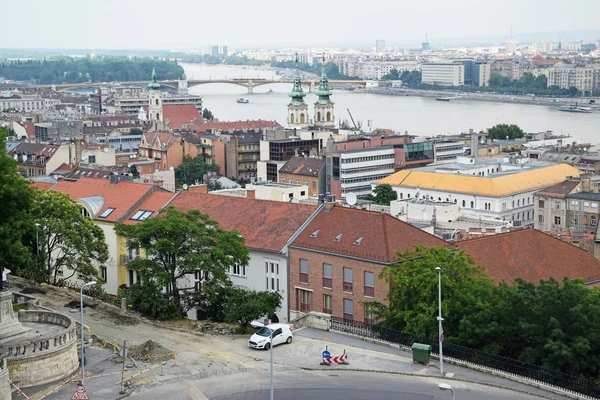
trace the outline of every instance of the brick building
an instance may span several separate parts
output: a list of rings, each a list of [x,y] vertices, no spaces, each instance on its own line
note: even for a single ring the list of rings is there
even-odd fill
[[[290,313],[292,319],[304,313],[311,311],[325,312],[335,316],[358,321],[372,321],[373,314],[364,303],[372,301],[384,302],[389,290],[388,283],[378,278],[383,268],[392,264],[396,259],[396,252],[412,249],[415,245],[434,246],[447,246],[447,242],[386,214],[336,206],[328,202],[321,210],[306,226],[289,247],[290,289]]]
[[[325,178],[325,158],[301,157],[295,157],[288,160],[278,172],[278,182],[283,183],[300,185],[304,185],[308,186],[308,197],[318,197],[319,194],[325,194],[325,189],[326,185]]]

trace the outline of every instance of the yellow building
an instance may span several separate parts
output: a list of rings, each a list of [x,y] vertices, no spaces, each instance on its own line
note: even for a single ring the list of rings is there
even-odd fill
[[[402,170],[374,183],[373,187],[382,184],[390,184],[397,193],[399,199],[414,199],[415,204],[421,199],[444,202],[453,202],[459,205],[463,217],[491,221],[509,221],[514,226],[533,226],[534,210],[533,196],[535,192],[563,181],[571,177],[578,177],[581,173],[575,168],[566,164],[520,163],[489,160],[475,165],[434,166],[411,170]]]
[[[109,259],[105,265],[100,267],[98,275],[105,283],[104,290],[110,294],[117,294],[118,288],[122,285],[130,285],[138,281],[137,272],[126,268],[127,263],[133,259],[145,256],[143,249],[128,249],[125,237],[116,234],[114,228],[116,223],[134,224],[156,215],[176,194],[165,190],[157,186],[149,184],[119,181],[117,175],[110,175],[109,179],[89,178],[80,178],[76,181],[70,181],[62,180],[55,184],[35,184],[38,188],[48,190],[56,190],[67,194],[78,202],[84,210],[84,214],[90,217],[103,230],[109,253]],[[66,271],[62,271],[65,276],[72,275]],[[72,280],[77,280],[77,276],[73,276]]]

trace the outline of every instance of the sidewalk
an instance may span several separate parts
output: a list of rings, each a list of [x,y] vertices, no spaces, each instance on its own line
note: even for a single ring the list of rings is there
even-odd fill
[[[289,351],[295,353],[303,353],[312,358],[317,358],[314,362],[309,363],[305,360],[300,360],[295,364],[303,367],[317,369],[342,370],[364,370],[439,377],[440,373],[438,360],[432,360],[428,366],[413,363],[411,352],[392,347],[363,340],[359,338],[344,334],[310,328],[303,328],[294,332],[298,344],[308,339],[312,342],[308,345],[304,345],[294,351]],[[508,388],[552,399],[562,400],[568,397],[505,378],[444,362],[444,374],[454,374],[453,379],[474,382],[504,388]],[[325,348],[326,344],[332,356],[341,355],[345,348],[348,355],[349,365],[319,366],[321,353]]]

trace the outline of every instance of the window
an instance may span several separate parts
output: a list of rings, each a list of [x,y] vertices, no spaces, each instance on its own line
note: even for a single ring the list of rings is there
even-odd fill
[[[330,314],[332,314],[332,296],[330,295],[325,294],[323,298],[323,313]]]
[[[312,188],[315,189],[316,189],[316,181],[313,181],[312,184]]]
[[[352,286],[352,269],[350,268],[343,268],[343,291],[348,292],[352,292],[353,287]]]
[[[105,283],[107,280],[107,267],[100,267],[100,277]]]
[[[332,178],[338,180],[340,179],[340,158],[338,157],[332,157]]]
[[[301,312],[309,312],[310,310],[310,298],[311,292],[304,290],[298,290],[298,299],[299,303],[298,307]]]
[[[134,270],[130,269],[128,269],[128,285],[130,286],[134,284],[135,282],[135,275],[136,275]]]
[[[589,207],[590,206],[589,202],[584,202],[584,207]]]
[[[146,219],[151,215],[152,215],[153,211],[142,210],[138,210],[130,219],[133,220],[142,221]]]
[[[369,297],[374,297],[374,272],[365,272],[364,275],[364,296]]]
[[[303,283],[308,283],[308,260],[300,259],[300,282]]]
[[[540,223],[544,223],[544,217],[543,215],[539,215],[538,218],[538,222]]]
[[[305,191],[301,191],[300,194],[300,196],[305,196],[306,194],[306,192]]]
[[[365,314],[364,321],[367,324],[372,325],[374,322],[374,307],[372,304],[366,303],[364,305],[364,310]]]
[[[246,275],[246,266],[244,265],[235,264],[233,267],[233,272],[231,273],[232,275],[245,277]]]
[[[572,200],[572,205],[578,205],[578,201],[576,200]]]
[[[474,208],[474,201],[471,201],[470,205],[471,203],[471,208]]]
[[[353,320],[353,301],[350,299],[344,299],[343,302],[343,310],[344,314],[343,315],[344,319],[351,320]]]
[[[559,225],[561,224],[561,217],[559,216],[555,216],[554,219],[554,224]]]
[[[595,226],[597,225],[597,221],[596,216],[591,216],[590,219],[590,225]]]
[[[520,199],[518,199],[517,202],[517,206],[520,207]]]
[[[545,203],[544,200],[539,200],[538,202],[538,206],[539,208],[543,208],[545,207]]]
[[[300,179],[297,179],[296,182],[297,185],[300,185]]]
[[[466,201],[464,200],[462,200],[462,207],[466,207]]]
[[[557,201],[555,203],[555,208],[556,210],[560,210],[560,203],[561,202]]]
[[[96,155],[88,155],[88,163],[92,164],[96,163]]]
[[[108,208],[98,217],[102,218],[106,218],[116,209],[114,208]]]
[[[328,288],[332,288],[332,265],[330,264],[323,264],[323,287]]]
[[[291,179],[289,179],[289,184],[293,184],[293,180]]]
[[[591,203],[591,207],[594,208],[598,208],[598,203]]]

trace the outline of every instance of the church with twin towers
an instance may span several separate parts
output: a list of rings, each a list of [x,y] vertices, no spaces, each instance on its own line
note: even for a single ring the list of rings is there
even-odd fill
[[[314,121],[309,118],[308,104],[304,100],[306,93],[303,91],[301,78],[298,67],[298,60],[296,56],[296,70],[294,80],[294,85],[289,95],[292,99],[288,105],[288,114],[287,123],[290,128],[308,128],[309,126],[325,128],[335,128],[334,104],[329,97],[333,94],[333,90],[327,78],[325,67],[325,58],[323,57],[322,71],[319,85],[315,92],[318,98],[314,105]]]

